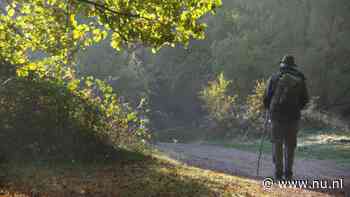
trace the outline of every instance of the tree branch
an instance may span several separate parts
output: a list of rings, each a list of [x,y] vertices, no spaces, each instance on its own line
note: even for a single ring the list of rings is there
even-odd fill
[[[102,9],[110,12],[117,15],[124,16],[131,18],[140,18],[148,20],[152,20],[152,19],[140,16],[141,15],[130,14],[132,13],[126,13],[118,12],[114,10],[107,7],[106,5],[100,4],[99,3],[88,0],[77,0],[83,3],[89,4],[92,5],[97,8],[101,8],[98,10],[101,10]]]
[[[0,88],[4,87],[4,86],[12,80],[13,80],[13,78],[9,78],[0,84]]]

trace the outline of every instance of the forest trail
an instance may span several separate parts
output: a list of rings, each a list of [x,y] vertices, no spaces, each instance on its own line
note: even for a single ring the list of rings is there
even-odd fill
[[[273,177],[273,168],[271,155],[263,154],[261,158],[260,171],[260,177],[256,176],[257,161],[258,153],[254,153],[230,148],[226,148],[213,145],[193,144],[169,143],[158,143],[157,146],[159,150],[167,154],[174,159],[184,162],[185,164],[221,172],[228,174],[256,179],[262,179],[266,177]],[[309,179],[307,180],[322,179],[335,180],[340,178],[344,178],[345,190],[348,192],[349,185],[348,180],[350,180],[350,170],[348,169],[342,168],[336,165],[335,161],[329,160],[321,160],[297,158],[296,159],[294,166],[295,179]]]

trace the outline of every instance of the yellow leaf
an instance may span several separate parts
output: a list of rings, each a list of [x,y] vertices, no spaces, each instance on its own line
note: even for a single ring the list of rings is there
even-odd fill
[[[72,24],[73,27],[76,27],[77,25],[77,21],[75,19],[75,15],[73,14],[70,15],[70,20]]]
[[[8,16],[10,17],[14,16],[15,12],[16,11],[12,8],[9,8],[8,11]]]
[[[34,70],[38,67],[33,63],[29,63],[31,64],[27,64],[29,65],[27,66],[29,70]]]
[[[77,39],[81,38],[84,34],[85,33],[76,29],[74,29],[73,32],[73,39]]]

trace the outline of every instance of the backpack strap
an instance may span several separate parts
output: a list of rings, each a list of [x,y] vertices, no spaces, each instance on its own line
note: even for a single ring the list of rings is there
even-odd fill
[[[275,91],[275,89],[278,83],[280,78],[281,78],[283,74],[282,72],[279,72],[277,73],[271,77],[271,90],[270,90],[271,92],[269,96],[270,96],[270,100],[271,99]]]

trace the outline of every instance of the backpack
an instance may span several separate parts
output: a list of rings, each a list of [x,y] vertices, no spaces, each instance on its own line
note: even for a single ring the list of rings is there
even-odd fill
[[[292,120],[297,118],[300,112],[301,100],[301,95],[303,91],[304,82],[304,78],[295,74],[287,72],[281,72],[279,78],[276,84],[275,83],[274,92],[271,100],[270,107],[271,119],[276,120]]]

